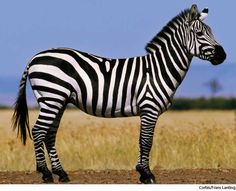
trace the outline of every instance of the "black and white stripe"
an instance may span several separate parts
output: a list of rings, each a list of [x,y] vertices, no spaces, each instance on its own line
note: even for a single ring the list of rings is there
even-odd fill
[[[186,10],[171,20],[152,40],[146,47],[147,55],[123,59],[108,59],[72,49],[62,48],[48,50],[41,52],[33,57],[25,71],[21,83],[19,95],[16,105],[15,112],[15,127],[19,124],[24,144],[26,139],[25,129],[29,129],[28,124],[22,123],[27,116],[20,117],[19,111],[22,106],[21,101],[25,99],[24,91],[27,77],[28,74],[32,88],[40,107],[40,113],[35,125],[32,130],[34,141],[37,165],[37,170],[43,173],[43,177],[44,181],[52,181],[52,176],[46,165],[44,150],[44,142],[52,163],[52,171],[59,176],[61,181],[68,181],[69,179],[62,167],[58,158],[55,147],[55,143],[56,133],[62,116],[67,103],[73,103],[81,110],[91,115],[103,117],[115,117],[140,116],[141,120],[140,139],[139,143],[140,147],[137,168],[141,175],[140,181],[146,183],[155,183],[155,178],[149,168],[149,154],[152,144],[154,130],[158,116],[166,110],[171,104],[172,99],[178,87],[181,83],[188,69],[193,56],[197,56],[203,59],[209,60],[214,64],[220,64],[225,58],[225,54],[223,48],[218,45],[213,36],[209,27],[202,22],[201,18],[206,16],[200,14],[194,4],[191,9]],[[204,14],[208,14],[205,9]],[[215,55],[217,51],[218,56]]]

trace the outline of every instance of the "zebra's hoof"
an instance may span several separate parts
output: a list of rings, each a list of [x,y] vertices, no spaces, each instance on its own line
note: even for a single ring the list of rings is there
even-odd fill
[[[144,184],[156,184],[156,181],[154,175],[151,174],[149,177],[145,176],[141,176],[140,179],[140,181]]]
[[[42,177],[43,182],[46,183],[53,183],[54,181],[53,182],[53,178],[52,174],[46,166],[42,167],[37,167],[36,171],[39,173],[42,173],[43,176]]]
[[[65,182],[63,183],[67,182],[71,181],[70,180],[67,173],[62,169],[63,170],[59,170],[53,171],[53,173],[59,176],[59,182]]]
[[[52,175],[43,175],[42,180],[43,178],[43,182],[49,184],[54,182]]]
[[[59,177],[59,182],[63,182],[63,183],[71,181],[70,180],[68,176],[62,176],[64,177]]]
[[[150,170],[149,166],[146,166],[138,164],[136,167],[136,169],[140,174],[141,175],[140,178],[141,183],[148,184],[156,184],[155,176],[154,176]]]

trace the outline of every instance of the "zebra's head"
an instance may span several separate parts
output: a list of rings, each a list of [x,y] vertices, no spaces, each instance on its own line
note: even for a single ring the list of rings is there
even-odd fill
[[[186,24],[188,28],[187,33],[187,39],[186,44],[188,52],[193,56],[197,56],[201,59],[210,61],[213,65],[217,65],[222,63],[225,59],[226,58],[226,54],[223,48],[215,39],[212,33],[212,31],[210,27],[204,23],[203,22],[203,21],[206,17],[208,14],[208,8],[203,9],[202,13],[198,11],[197,5],[193,4],[188,15]]]

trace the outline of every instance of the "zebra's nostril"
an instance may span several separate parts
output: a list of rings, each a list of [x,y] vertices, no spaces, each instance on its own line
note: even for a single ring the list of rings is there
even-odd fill
[[[220,55],[222,57],[224,57],[224,60],[226,58],[226,54],[222,46],[216,46],[215,49],[215,54]]]
[[[211,59],[211,63],[215,65],[222,63],[226,58],[226,54],[222,46],[218,45],[214,47],[216,48],[215,49],[213,58]]]

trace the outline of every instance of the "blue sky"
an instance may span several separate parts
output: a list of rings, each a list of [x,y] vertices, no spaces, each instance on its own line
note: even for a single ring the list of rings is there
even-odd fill
[[[72,0],[68,1],[56,0],[42,0],[38,1],[26,0],[19,1],[13,0],[9,0],[0,2],[0,50],[1,54],[0,87],[0,104],[3,103],[5,98],[11,101],[16,93],[18,82],[27,63],[33,55],[42,50],[58,47],[69,47],[93,53],[98,55],[117,58],[144,55],[145,53],[144,47],[152,38],[164,25],[181,11],[195,3],[201,11],[205,7],[209,7],[209,14],[205,21],[211,27],[216,38],[223,46],[227,54],[227,59],[224,63],[235,69],[236,61],[236,46],[235,37],[236,31],[235,22],[236,14],[235,9],[236,5],[236,1],[232,0],[223,1],[207,0],[197,0],[193,1],[189,0],[174,1],[168,0],[163,1],[151,0],[146,1],[128,0],[110,1],[112,0]],[[211,64],[195,58],[192,64],[209,65]],[[186,83],[196,80],[188,76]],[[209,71],[214,73],[214,66],[205,66],[210,67]],[[233,89],[232,94],[236,93],[236,88],[234,85]],[[199,96],[193,93],[189,96]],[[221,76],[220,70],[216,75]],[[11,79],[12,82],[6,85]],[[180,93],[184,97],[184,92]],[[201,92],[200,88],[197,92]]]

